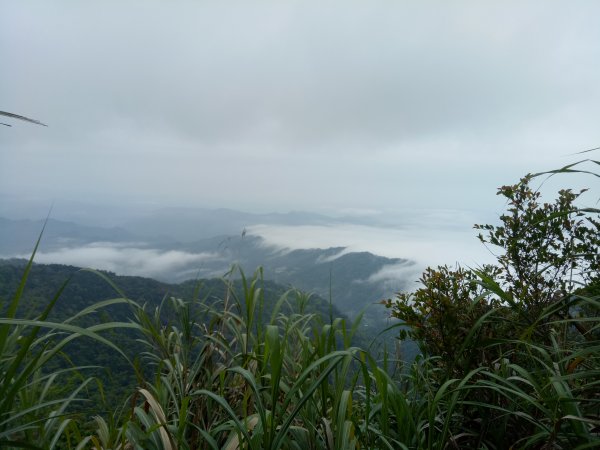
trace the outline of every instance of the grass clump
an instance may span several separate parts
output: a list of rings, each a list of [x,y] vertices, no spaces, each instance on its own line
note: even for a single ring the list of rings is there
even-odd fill
[[[116,344],[103,337],[99,332],[117,328],[138,328],[134,323],[111,322],[84,327],[73,324],[75,320],[92,313],[110,304],[129,302],[123,298],[118,298],[93,305],[61,321],[49,321],[48,317],[69,280],[65,281],[56,294],[39,315],[32,319],[16,318],[23,291],[42,235],[40,235],[17,290],[0,318],[0,448],[60,448],[64,443],[65,437],[70,435],[80,442],[81,438],[78,427],[68,411],[72,404],[85,401],[83,389],[93,380],[83,374],[89,367],[66,367],[55,369],[54,361],[63,357],[62,350],[69,342],[85,337],[112,348],[115,353],[125,356]]]

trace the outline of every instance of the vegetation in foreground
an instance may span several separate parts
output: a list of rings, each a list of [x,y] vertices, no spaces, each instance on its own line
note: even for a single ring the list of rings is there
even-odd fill
[[[282,296],[272,308],[265,309],[260,274],[248,279],[242,275],[241,294],[230,285],[218,303],[170,298],[153,311],[122,296],[80,310],[64,321],[48,319],[68,280],[33,320],[16,317],[31,263],[26,266],[17,293],[2,307],[5,314],[0,320],[0,448],[191,449],[409,449],[484,448],[583,449],[600,447],[600,282],[598,278],[600,233],[599,210],[577,206],[581,194],[564,189],[553,203],[542,203],[538,192],[530,187],[534,176],[527,176],[516,185],[499,188],[509,205],[498,226],[478,226],[482,242],[498,248],[497,264],[476,269],[441,267],[424,272],[419,290],[385,302],[392,313],[406,324],[399,337],[416,339],[423,354],[407,367],[399,368],[399,361],[387,352],[376,359],[370,349],[352,346],[359,321],[350,327],[344,320],[307,311],[308,297],[295,291]],[[83,338],[111,349],[114,358],[125,358],[138,378],[138,386],[124,403],[113,405],[106,415],[97,404],[75,409],[96,379],[84,376],[90,368],[54,364],[54,360],[68,358],[68,344]],[[81,325],[81,319],[116,303],[130,307],[132,320]],[[136,333],[145,351],[132,361],[109,333],[124,328]],[[571,165],[554,172],[584,172]]]

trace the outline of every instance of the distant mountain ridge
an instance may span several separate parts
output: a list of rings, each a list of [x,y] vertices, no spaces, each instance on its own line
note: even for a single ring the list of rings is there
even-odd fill
[[[137,240],[134,234],[120,227],[105,228],[81,225],[76,223],[49,218],[46,223],[43,236],[44,247],[46,250],[68,246],[75,246],[97,241],[126,242],[132,242]],[[4,256],[31,251],[44,225],[45,220],[32,220],[26,219],[14,220],[0,217],[0,256]]]
[[[144,237],[153,238],[166,235],[180,242],[191,242],[220,235],[241,235],[246,228],[252,225],[261,224],[267,225],[274,224],[280,225],[321,224],[336,222],[338,219],[314,213],[298,212],[257,214],[244,212],[225,208],[216,209],[194,208],[180,208],[170,207],[148,212],[124,223],[124,228]]]
[[[65,315],[65,309],[83,309],[99,301],[117,297],[121,294],[98,275],[76,266],[60,264],[44,264],[34,263],[29,274],[23,296],[23,304],[33,311],[46,305],[59,290],[65,281],[69,280],[56,305],[53,315]],[[146,303],[152,308],[159,306],[165,297],[176,297],[188,301],[194,300],[197,287],[202,286],[198,292],[199,298],[210,295],[221,299],[225,292],[225,281],[220,278],[189,280],[178,283],[167,283],[147,277],[117,275],[111,272],[99,270],[98,272],[109,278],[114,285],[130,299],[142,304]],[[28,260],[20,259],[0,259],[0,299],[10,299],[16,291]],[[286,286],[264,279],[261,283],[265,295],[266,307],[273,306],[278,297],[288,290]],[[318,295],[311,298],[311,311],[329,312],[331,307],[333,315],[345,317],[343,313]],[[237,278],[234,273],[232,279]],[[123,316],[118,320],[124,320]]]
[[[239,232],[232,234],[222,233],[193,241],[177,241],[169,236],[149,238],[139,235],[124,227],[107,228],[83,226],[75,223],[51,219],[47,223],[36,260],[45,263],[62,263],[110,270],[121,275],[150,276],[166,282],[177,283],[188,279],[220,277],[234,265],[240,266],[247,274],[262,266],[266,278],[280,284],[295,287],[329,299],[351,318],[367,307],[365,326],[378,325],[388,317],[383,307],[374,305],[398,291],[407,289],[409,280],[402,272],[410,269],[412,262],[401,258],[387,258],[367,252],[351,252],[345,247],[290,249],[270,245],[264,237]],[[43,221],[12,220],[0,218],[0,257],[28,257],[43,225]],[[226,216],[239,217],[238,212],[220,209],[221,219]],[[257,217],[270,217],[273,221],[280,215],[253,215]],[[325,220],[322,216],[314,215],[311,220]]]

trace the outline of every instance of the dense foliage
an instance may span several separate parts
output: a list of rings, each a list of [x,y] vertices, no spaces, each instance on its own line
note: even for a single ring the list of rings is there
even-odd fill
[[[535,176],[527,175],[516,185],[500,187],[498,194],[507,198],[507,212],[500,216],[500,225],[475,225],[482,243],[492,245],[498,262],[476,270],[442,267],[427,269],[416,292],[398,294],[397,299],[385,301],[393,314],[407,325],[400,335],[415,339],[438,372],[434,377],[441,385],[468,382],[456,393],[462,398],[458,416],[463,424],[461,446],[477,448],[482,445],[499,448],[573,448],[599,445],[600,389],[598,322],[600,259],[600,224],[597,209],[580,207],[575,203],[584,191],[561,190],[553,203],[541,203],[541,193],[530,186]],[[573,171],[569,165],[563,172]]]
[[[582,449],[600,447],[600,359],[599,234],[598,210],[577,206],[580,193],[562,190],[554,203],[540,203],[540,194],[530,186],[535,177],[527,176],[519,184],[499,189],[509,205],[498,226],[478,226],[481,241],[498,248],[497,264],[476,270],[442,267],[426,270],[415,293],[403,293],[386,302],[392,314],[402,320],[401,337],[416,339],[424,354],[402,369],[388,352],[375,359],[368,345],[355,346],[359,320],[352,325],[328,311],[313,310],[310,297],[296,291],[279,292],[271,302],[260,273],[225,283],[224,287],[204,296],[192,286],[159,302],[135,301],[124,295],[104,273],[94,275],[117,293],[115,298],[98,300],[86,307],[77,303],[55,316],[69,283],[58,285],[54,296],[30,311],[36,319],[23,319],[28,309],[23,303],[26,282],[35,265],[26,263],[0,319],[0,445],[4,448],[183,449],[409,449],[483,448]],[[89,397],[87,389],[97,381],[69,350],[74,342],[87,339],[89,351],[125,361],[124,370],[136,377],[127,399],[103,410],[94,403],[87,408],[74,407]],[[137,341],[121,341],[116,336],[124,330]],[[127,315],[101,313],[113,307]],[[56,364],[68,356],[73,366]]]

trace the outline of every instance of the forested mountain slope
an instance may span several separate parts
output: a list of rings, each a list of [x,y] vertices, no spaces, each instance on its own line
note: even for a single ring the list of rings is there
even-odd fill
[[[17,317],[35,318],[59,292],[59,297],[47,320],[54,322],[60,322],[99,302],[124,296],[133,302],[144,306],[151,315],[157,309],[165,309],[162,313],[168,320],[167,305],[172,297],[193,304],[214,304],[216,309],[223,308],[223,302],[228,302],[229,307],[236,311],[236,302],[231,296],[232,291],[240,300],[242,310],[244,306],[243,289],[240,280],[233,280],[235,274],[239,279],[239,273],[233,273],[231,279],[219,279],[191,280],[176,284],[171,284],[144,277],[120,276],[110,272],[89,270],[73,266],[54,264],[33,264],[21,300]],[[62,366],[100,366],[94,373],[104,384],[104,394],[109,401],[122,401],[121,395],[136,385],[135,370],[125,358],[120,357],[109,347],[84,338],[71,343],[64,349],[69,358],[63,361]],[[331,317],[345,317],[338,308],[316,295],[307,296],[291,290],[288,295],[289,303],[280,306],[282,312],[303,308],[305,312],[317,314],[326,321]],[[18,288],[27,262],[19,259],[0,260],[0,316]],[[133,361],[140,365],[138,369],[149,373],[152,369],[143,367],[144,363],[140,355],[148,349],[138,342],[140,336],[136,331],[113,329],[106,335]],[[110,306],[73,322],[77,325],[88,326],[104,322],[127,322],[134,319],[133,308],[123,303]],[[287,292],[288,288],[267,280],[260,280],[263,321],[269,321],[279,299]],[[301,306],[296,303],[298,294],[306,301]],[[92,397],[100,395],[92,385]],[[367,335],[358,338],[366,343]]]

